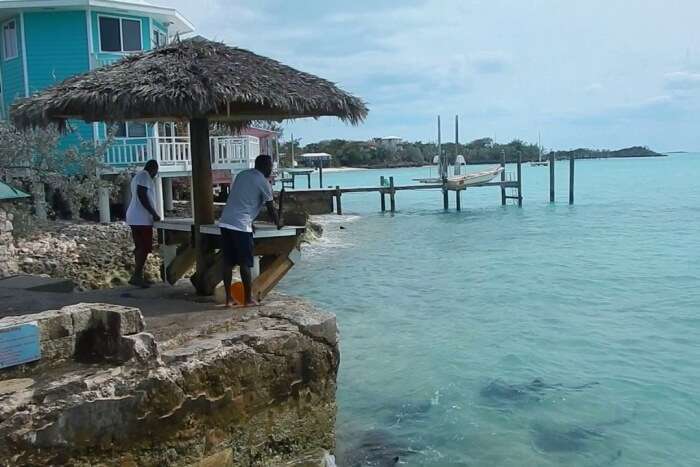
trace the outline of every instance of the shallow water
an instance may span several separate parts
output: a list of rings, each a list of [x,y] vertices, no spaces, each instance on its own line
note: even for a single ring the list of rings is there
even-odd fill
[[[501,207],[498,188],[469,189],[463,196],[463,212],[443,211],[440,191],[398,193],[396,215],[379,213],[379,194],[349,194],[343,197],[344,216],[323,216],[326,231],[322,241],[304,249],[304,261],[280,284],[284,290],[304,296],[338,315],[341,343],[337,425],[339,449],[356,454],[344,465],[393,465],[394,456],[409,466],[575,466],[700,465],[700,397],[698,393],[700,370],[700,155],[675,155],[667,158],[593,160],[576,162],[576,206],[567,206],[568,163],[557,163],[558,204],[548,204],[548,167],[524,167],[524,207]],[[392,169],[324,174],[324,185],[358,186],[377,185],[380,175],[393,175],[399,185],[428,174],[428,169]]]

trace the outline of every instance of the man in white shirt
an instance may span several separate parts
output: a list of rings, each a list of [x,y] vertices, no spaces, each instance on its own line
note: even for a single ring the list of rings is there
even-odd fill
[[[219,224],[221,235],[223,258],[223,278],[227,306],[234,306],[231,294],[232,268],[238,264],[244,288],[245,303],[241,306],[250,306],[258,304],[252,299],[252,278],[250,269],[253,265],[253,222],[258,215],[263,205],[266,205],[269,214],[276,224],[281,228],[277,213],[273,204],[273,193],[271,185],[268,179],[272,172],[272,158],[268,155],[261,155],[256,158],[255,168],[242,171],[236,176],[231,188],[226,205],[222,213]]]
[[[137,174],[131,181],[131,200],[126,215],[126,223],[130,225],[135,246],[134,254],[135,264],[135,269],[129,284],[145,288],[151,286],[152,282],[146,280],[144,276],[144,266],[148,256],[152,252],[153,244],[153,223],[160,220],[160,217],[154,208],[155,204],[155,188],[154,179],[159,171],[158,163],[154,160],[150,160],[145,164],[144,169]]]

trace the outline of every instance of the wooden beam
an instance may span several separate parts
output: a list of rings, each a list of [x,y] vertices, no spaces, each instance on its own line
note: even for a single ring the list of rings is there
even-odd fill
[[[254,244],[254,256],[266,256],[273,255],[288,254],[292,249],[296,247],[299,241],[299,236],[288,236],[286,237],[275,237],[260,239],[255,239]]]
[[[287,273],[292,268],[294,264],[287,254],[278,257],[253,281],[252,288],[252,293],[256,300],[261,301]]]
[[[195,264],[196,258],[195,249],[188,245],[184,245],[178,249],[178,251],[174,259],[165,267],[165,279],[169,284],[173,285],[187,273]]]
[[[203,279],[205,274],[211,266],[210,254],[214,247],[200,231],[200,226],[214,223],[213,191],[210,152],[209,129],[209,121],[205,118],[195,118],[190,121],[190,136],[192,167],[192,184],[194,211],[194,242],[196,257],[196,272],[192,279],[193,284],[200,295],[212,295],[215,289]]]

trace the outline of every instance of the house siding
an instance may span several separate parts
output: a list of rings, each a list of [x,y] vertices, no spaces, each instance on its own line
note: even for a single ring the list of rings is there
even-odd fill
[[[99,28],[99,16],[105,16],[129,19],[140,20],[141,26],[142,46],[143,50],[149,50],[152,48],[151,33],[149,17],[145,16],[137,16],[125,14],[116,14],[112,12],[103,12],[91,10],[91,17],[94,52],[95,57],[98,62],[105,63],[116,61],[125,55],[124,53],[101,52]]]
[[[68,78],[89,71],[90,67],[88,41],[86,21],[86,13],[82,11],[61,11],[59,12],[27,12],[24,16],[29,86],[30,94],[59,83]],[[93,137],[92,125],[74,121],[69,124],[75,130],[61,139],[62,148],[80,144],[81,140],[91,141]]]
[[[16,21],[18,50],[18,57],[5,61],[4,57],[0,58],[1,62],[0,67],[2,74],[3,110],[4,116],[9,115],[8,110],[13,101],[20,97],[25,97],[24,73],[22,45],[22,34],[20,16],[18,15],[11,18],[7,18],[2,21],[2,24],[13,19]],[[4,37],[0,33],[0,51],[4,49]]]

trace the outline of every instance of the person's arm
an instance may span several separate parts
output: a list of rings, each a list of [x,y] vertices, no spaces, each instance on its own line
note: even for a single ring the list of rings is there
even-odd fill
[[[270,217],[278,228],[278,230],[282,228],[282,224],[279,217],[278,213],[274,206],[274,202],[272,201],[268,201],[264,204],[266,204],[267,211]]]
[[[142,205],[153,217],[154,221],[159,221],[160,217],[151,204],[148,195],[148,190],[146,186],[139,185],[137,188],[137,196],[139,201]]]

